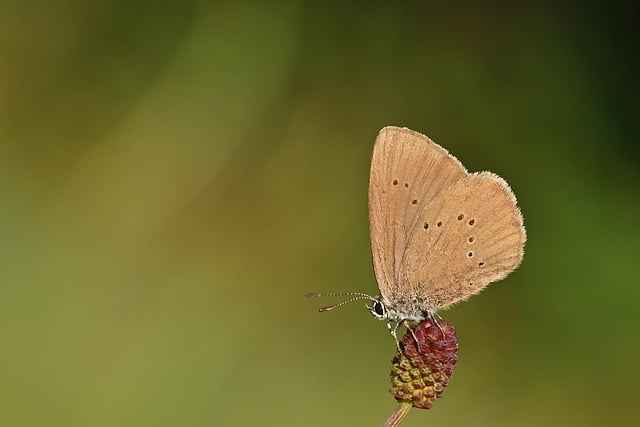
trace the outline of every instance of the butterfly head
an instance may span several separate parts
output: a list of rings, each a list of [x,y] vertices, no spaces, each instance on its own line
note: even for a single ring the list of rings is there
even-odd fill
[[[389,316],[389,313],[383,301],[379,298],[375,297],[371,299],[372,303],[371,306],[366,306],[374,317],[379,320],[388,320]]]

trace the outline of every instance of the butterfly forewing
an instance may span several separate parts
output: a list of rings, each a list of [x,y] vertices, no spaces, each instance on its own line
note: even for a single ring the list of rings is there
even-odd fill
[[[444,149],[425,136],[405,128],[387,127],[381,130],[375,142],[370,172],[369,193],[369,216],[373,261],[376,279],[382,296],[389,302],[401,287],[405,293],[407,284],[417,289],[418,283],[425,283],[415,274],[407,274],[406,267],[407,263],[402,261],[410,248],[412,256],[414,251],[422,251],[423,255],[429,251],[429,246],[422,246],[426,243],[420,240],[410,243],[410,237],[423,230],[422,214],[428,210],[431,202],[444,189],[468,175],[461,163]]]
[[[420,226],[414,228],[406,244],[406,249],[399,270],[399,285],[403,290],[405,298],[416,302],[419,309],[433,312],[438,309],[445,308],[478,292],[491,283],[504,277],[519,265],[523,256],[523,249],[526,238],[522,217],[516,203],[514,195],[505,181],[492,173],[484,172],[470,175],[449,185],[423,206],[416,219]]]

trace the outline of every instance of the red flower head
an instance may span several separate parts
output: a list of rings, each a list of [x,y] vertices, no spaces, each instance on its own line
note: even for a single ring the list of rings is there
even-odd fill
[[[401,352],[397,353],[392,361],[393,367],[390,375],[392,386],[390,391],[398,401],[410,403],[412,406],[423,409],[430,409],[434,401],[442,395],[444,388],[448,385],[458,358],[457,352],[458,344],[454,326],[443,320],[436,321],[428,318],[406,332],[400,343]]]

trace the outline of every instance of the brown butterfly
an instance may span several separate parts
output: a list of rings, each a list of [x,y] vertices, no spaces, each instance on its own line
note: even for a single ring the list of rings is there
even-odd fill
[[[418,322],[435,315],[438,310],[446,308],[479,292],[489,284],[505,277],[519,266],[522,260],[526,234],[522,217],[514,195],[505,180],[490,172],[469,173],[457,159],[427,137],[410,129],[389,126],[382,129],[375,141],[370,171],[369,190],[369,219],[373,264],[380,295],[376,297],[361,293],[306,294],[311,297],[343,295],[353,295],[352,299],[319,310],[327,312],[348,302],[363,299],[371,300],[370,312],[377,318],[386,321],[395,338],[399,324]]]

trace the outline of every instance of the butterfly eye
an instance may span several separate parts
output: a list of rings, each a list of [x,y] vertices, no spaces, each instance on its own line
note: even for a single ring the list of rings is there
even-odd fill
[[[376,300],[373,304],[371,308],[372,314],[377,317],[379,318],[383,318],[386,314],[386,310],[384,304],[380,301]]]

